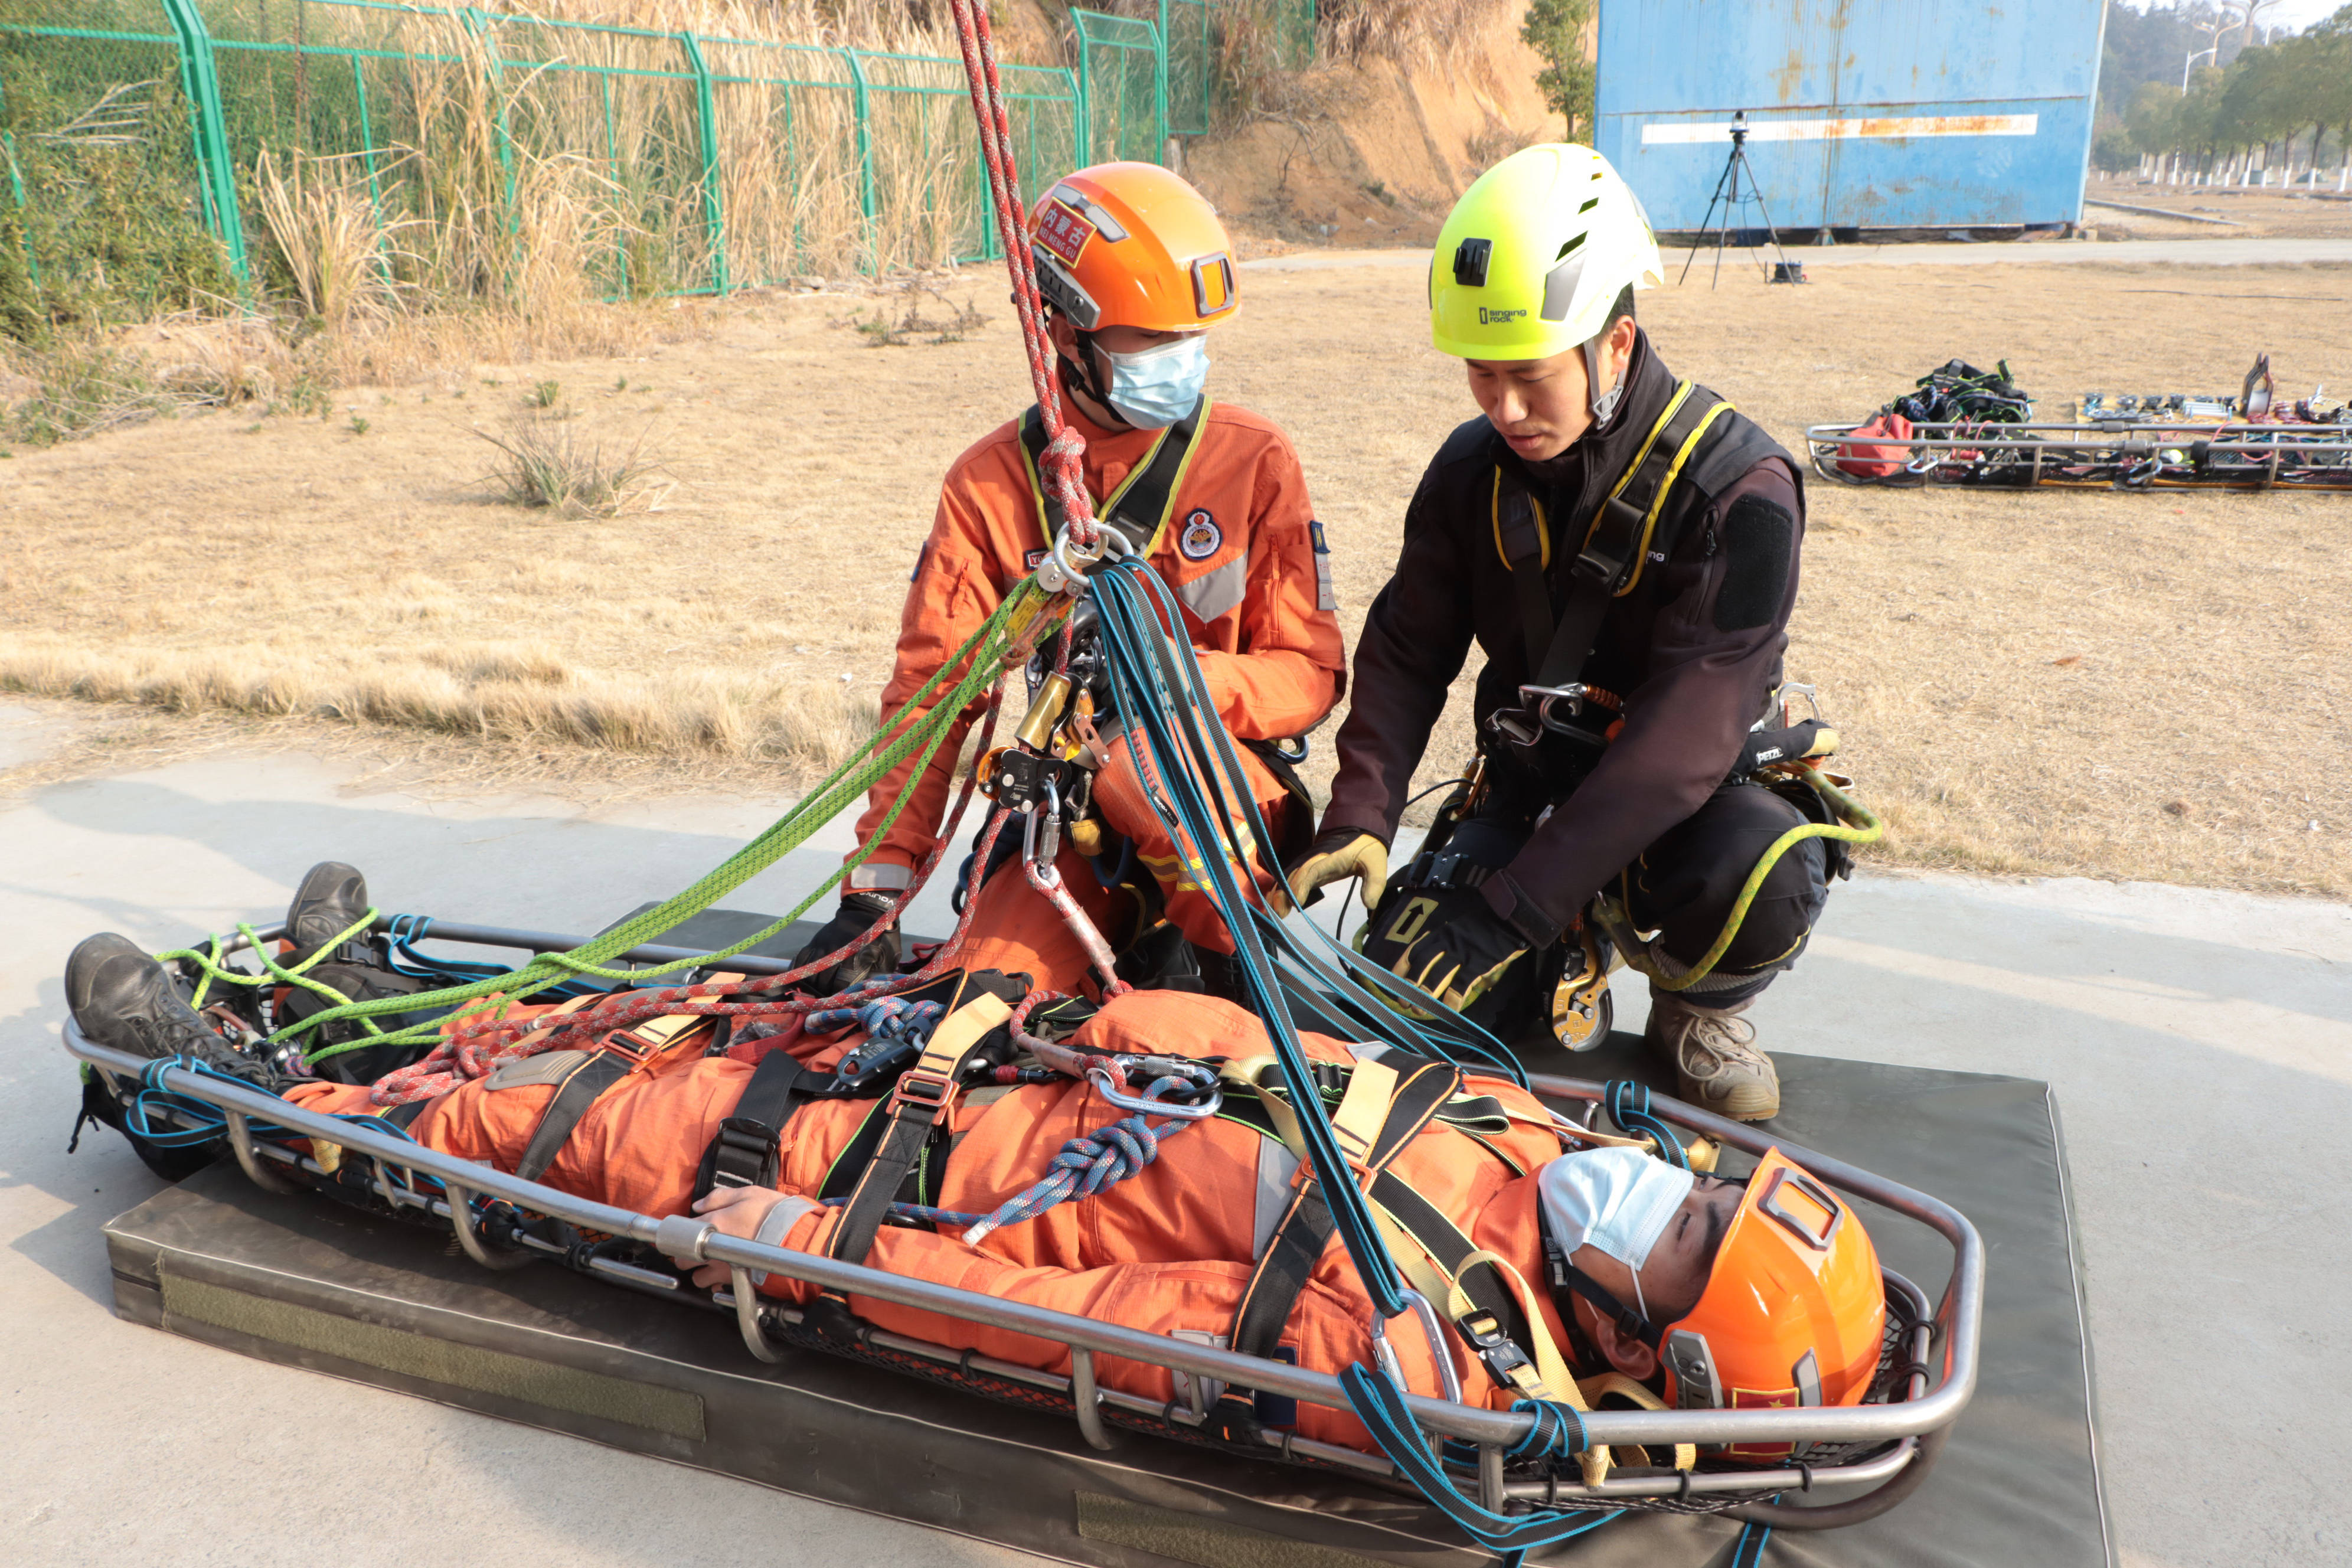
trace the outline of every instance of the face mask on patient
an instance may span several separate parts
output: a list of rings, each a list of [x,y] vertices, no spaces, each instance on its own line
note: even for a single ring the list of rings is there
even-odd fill
[[[1639,1272],[1674,1216],[1696,1184],[1696,1175],[1633,1148],[1607,1148],[1566,1153],[1545,1165],[1539,1179],[1539,1194],[1552,1238],[1565,1255],[1589,1245],[1623,1263],[1632,1272],[1637,1308],[1647,1317]]]

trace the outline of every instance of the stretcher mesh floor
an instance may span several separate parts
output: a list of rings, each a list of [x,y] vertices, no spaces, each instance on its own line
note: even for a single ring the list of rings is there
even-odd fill
[[[1088,1449],[1068,1418],[1021,1410],[824,1355],[796,1353],[772,1368],[748,1356],[730,1318],[649,1298],[545,1264],[505,1274],[480,1270],[428,1230],[370,1217],[315,1197],[270,1195],[224,1162],[121,1215],[106,1226],[120,1316],[201,1342],[1074,1563],[1129,1568],[1174,1561],[1214,1568],[1334,1568],[1488,1562],[1418,1502],[1349,1480],[1123,1434],[1114,1453]],[[1781,1055],[1785,1136],[1953,1202],[1982,1230],[1990,1258],[1981,1382],[1934,1472],[1916,1494],[1878,1520],[1840,1531],[1774,1533],[1762,1562],[1828,1568],[2032,1563],[2045,1568],[2101,1568],[2114,1562],[2098,1472],[2095,1395],[2060,1125],[2047,1086],[2032,1080]],[[1722,1519],[1630,1515],[1529,1561],[1620,1568],[1707,1568],[1728,1562],[1740,1527]],[[1885,1261],[1937,1295],[1949,1255],[1923,1227],[1865,1210]],[[1546,1053],[1529,1067],[1583,1078],[1654,1076],[1634,1037],[1620,1034],[1588,1056]]]

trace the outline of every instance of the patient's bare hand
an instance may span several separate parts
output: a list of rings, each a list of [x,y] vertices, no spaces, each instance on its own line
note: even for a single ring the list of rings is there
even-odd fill
[[[762,1221],[782,1196],[777,1190],[762,1186],[750,1185],[720,1188],[693,1205],[695,1213],[710,1221],[721,1234],[744,1239],[753,1239]],[[693,1283],[703,1288],[713,1288],[729,1282],[731,1273],[728,1264],[706,1261],[694,1271]]]

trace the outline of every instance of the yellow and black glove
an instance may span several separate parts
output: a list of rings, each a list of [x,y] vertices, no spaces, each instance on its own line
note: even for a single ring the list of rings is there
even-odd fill
[[[1326,830],[1314,840],[1308,850],[1286,869],[1290,894],[1299,908],[1316,903],[1322,887],[1351,878],[1360,878],[1366,909],[1376,908],[1384,895],[1388,873],[1387,846],[1375,836],[1360,828],[1343,827]]]
[[[1511,924],[1496,915],[1477,889],[1406,889],[1376,913],[1361,949],[1364,957],[1456,1011],[1466,1011],[1510,976],[1516,965],[1532,969],[1532,943]]]

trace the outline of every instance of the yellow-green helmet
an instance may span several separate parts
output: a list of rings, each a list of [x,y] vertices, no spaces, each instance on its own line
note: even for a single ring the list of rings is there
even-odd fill
[[[1433,250],[1430,290],[1433,345],[1444,353],[1470,360],[1517,361],[1546,358],[1587,342],[1601,331],[1612,304],[1626,288],[1645,289],[1664,282],[1657,247],[1645,214],[1632,189],[1601,153],[1579,144],[1542,144],[1515,153],[1484,174],[1453,207]]]

